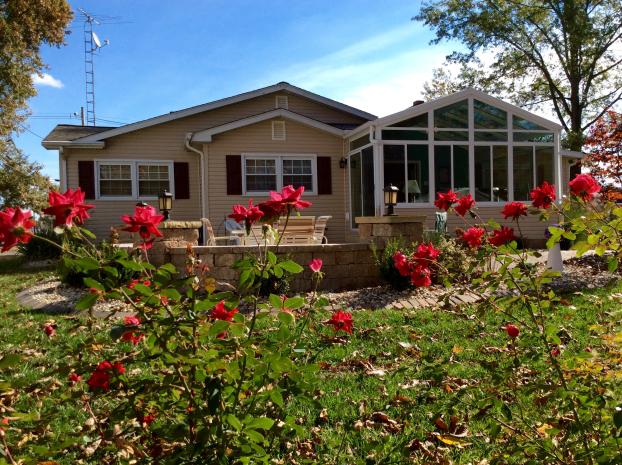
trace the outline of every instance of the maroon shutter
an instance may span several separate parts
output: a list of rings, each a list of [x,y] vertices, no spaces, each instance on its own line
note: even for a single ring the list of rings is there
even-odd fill
[[[175,195],[175,199],[190,199],[189,174],[189,163],[185,162],[174,162],[174,173]]]
[[[242,195],[242,164],[241,155],[227,155],[226,158],[227,193],[227,195]]]
[[[89,161],[83,160],[78,162],[78,182],[79,186],[84,193],[86,199],[95,199],[95,182],[94,161]]]
[[[331,157],[321,156],[317,156],[317,173],[318,181],[317,179],[318,193],[319,195],[332,194],[332,186],[331,163]]]

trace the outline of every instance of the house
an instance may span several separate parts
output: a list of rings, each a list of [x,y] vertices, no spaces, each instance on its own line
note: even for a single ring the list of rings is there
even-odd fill
[[[137,202],[157,203],[157,194],[166,188],[174,194],[173,219],[209,218],[219,234],[224,234],[224,222],[233,204],[264,200],[270,191],[289,184],[305,186],[305,198],[314,203],[306,215],[333,215],[326,234],[331,243],[357,240],[355,217],[384,214],[382,187],[391,183],[399,188],[397,215],[427,215],[428,228],[434,224],[434,194],[451,188],[460,193],[471,193],[478,202],[483,219],[493,218],[503,223],[499,212],[504,202],[511,200],[529,201],[529,191],[544,180],[554,183],[561,195],[561,186],[566,184],[580,154],[560,150],[560,125],[470,88],[426,103],[420,102],[400,112],[382,118],[283,82],[274,85],[119,127],[58,125],[42,142],[44,148],[59,150],[61,189],[80,186],[96,206],[90,225],[99,238],[106,238],[111,226],[119,224],[119,215],[130,212]],[[544,226],[535,218],[528,218],[522,231],[533,240],[543,239]],[[450,216],[449,228],[463,225]]]

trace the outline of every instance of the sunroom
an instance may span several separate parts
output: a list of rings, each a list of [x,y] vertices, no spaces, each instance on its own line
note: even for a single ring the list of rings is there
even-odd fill
[[[417,104],[401,112],[378,119],[353,130],[348,137],[348,163],[350,218],[352,229],[356,228],[355,218],[359,216],[377,216],[384,215],[383,188],[390,184],[399,188],[396,214],[416,214],[432,208],[437,193],[452,189],[462,195],[470,193],[480,206],[498,209],[499,205],[508,201],[528,201],[531,189],[545,181],[560,187],[560,159],[559,142],[561,126],[517,107],[473,89],[467,89],[458,93],[428,102]]]

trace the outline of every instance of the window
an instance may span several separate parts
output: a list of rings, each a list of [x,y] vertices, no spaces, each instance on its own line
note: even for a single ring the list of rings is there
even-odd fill
[[[374,178],[373,147],[368,147],[358,152],[350,155],[348,164],[350,172],[350,194],[351,216],[351,227],[355,230],[358,226],[354,220],[360,216],[374,216],[375,212],[374,199]]]
[[[110,198],[141,199],[156,198],[164,189],[173,192],[172,174],[173,170],[173,162],[160,162],[130,161],[125,162],[99,161],[96,163],[97,187],[97,197],[103,199]]]
[[[463,128],[468,129],[468,105],[467,100],[464,100],[451,105],[434,110],[434,124],[435,128]]]
[[[436,192],[445,192],[451,189],[461,195],[469,194],[469,165],[468,146],[458,145],[438,145],[434,147],[435,163],[434,169],[435,173],[435,182]]]
[[[423,145],[406,144],[402,145],[384,145],[384,187],[390,183],[399,188],[398,197],[398,203],[406,202],[409,203],[423,203],[428,202],[429,198],[428,165],[428,145]]]
[[[133,192],[132,169],[132,164],[119,164],[99,163],[99,195],[107,197],[133,197]]]
[[[316,189],[316,156],[270,155],[250,155],[244,155],[244,194],[261,194],[282,189],[283,186],[290,185],[297,187],[304,186],[305,192],[314,193]]]
[[[370,143],[369,133],[365,135],[350,141],[349,145],[350,147],[351,152],[352,151]]]
[[[491,201],[496,202],[508,200],[508,168],[507,147],[502,145],[496,146],[476,146],[474,154],[475,182],[475,201]]]
[[[473,102],[474,110],[474,129],[507,129],[507,112],[488,104],[479,101],[476,98]]]
[[[139,197],[156,197],[165,190],[170,191],[169,165],[149,164],[138,164],[138,193]]]
[[[521,201],[525,201],[529,200],[529,193],[534,187],[540,185],[544,180],[554,185],[554,166],[553,147],[549,146],[515,146],[513,150],[514,166],[514,200]]]

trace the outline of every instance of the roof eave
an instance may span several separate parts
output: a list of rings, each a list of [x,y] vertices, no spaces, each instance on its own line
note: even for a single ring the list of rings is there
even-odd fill
[[[105,141],[91,142],[89,143],[69,141],[42,141],[42,146],[49,150],[58,149],[63,147],[78,148],[82,148],[101,149],[105,148]]]

